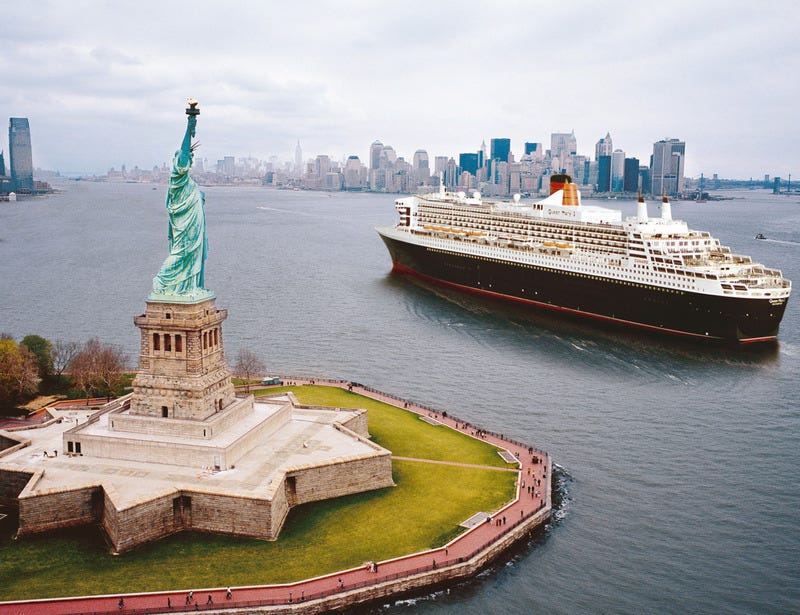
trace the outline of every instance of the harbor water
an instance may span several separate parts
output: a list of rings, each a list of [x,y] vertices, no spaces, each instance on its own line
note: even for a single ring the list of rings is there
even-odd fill
[[[205,282],[229,314],[223,331],[229,363],[241,347],[261,355],[269,373],[335,377],[356,381],[441,410],[550,452],[558,466],[559,508],[548,527],[476,579],[451,588],[373,607],[383,613],[789,613],[800,611],[800,297],[791,297],[776,344],[738,348],[702,345],[598,327],[426,285],[392,274],[389,256],[373,227],[396,222],[392,195],[295,192],[258,188],[205,188],[209,251]],[[143,312],[153,278],[167,254],[165,186],[64,182],[60,194],[0,204],[0,331],[19,339],[28,334],[81,342],[93,337],[121,346],[135,368],[140,338],[132,317]],[[761,190],[730,192],[731,200],[703,203],[673,202],[673,216],[721,239],[722,243],[800,283],[800,196],[778,196]],[[602,203],[634,214],[634,202],[611,201]]]

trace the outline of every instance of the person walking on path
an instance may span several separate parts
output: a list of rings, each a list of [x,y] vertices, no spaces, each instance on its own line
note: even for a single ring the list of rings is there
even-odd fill
[[[124,607],[124,599],[121,597],[120,597],[118,602],[118,606],[119,610],[122,610]]]

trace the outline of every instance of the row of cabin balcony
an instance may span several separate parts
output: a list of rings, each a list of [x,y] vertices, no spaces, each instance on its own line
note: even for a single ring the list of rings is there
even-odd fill
[[[535,234],[531,224],[503,224],[499,223],[481,224],[465,224],[463,219],[449,217],[444,219],[433,217],[427,218],[423,217],[418,223],[422,224],[427,223],[439,225],[448,224],[453,227],[472,228],[508,233],[513,235],[515,229],[525,230],[530,235]],[[550,239],[562,240],[566,238],[558,232],[570,234],[568,238],[571,242],[575,233],[574,227],[558,224],[547,224],[552,230],[548,232],[542,232],[539,228],[535,229],[537,235]],[[626,235],[619,233],[614,233],[619,237],[609,237],[605,236],[613,231],[598,232],[589,230],[580,232],[581,236],[586,236],[588,241],[595,243],[588,237],[594,237],[595,241],[609,243],[620,244],[624,245],[627,240]]]

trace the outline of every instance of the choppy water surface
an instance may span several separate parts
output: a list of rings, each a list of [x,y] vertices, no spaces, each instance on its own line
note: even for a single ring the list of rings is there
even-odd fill
[[[687,345],[535,315],[519,308],[431,288],[391,274],[389,258],[373,226],[394,223],[393,196],[286,192],[255,188],[207,188],[209,248],[206,282],[229,313],[224,336],[229,359],[242,345],[260,353],[272,372],[334,376],[359,381],[439,408],[550,451],[559,465],[563,506],[548,530],[478,579],[445,591],[376,608],[384,613],[783,613],[800,611],[800,409],[800,297],[791,298],[776,346],[738,350]],[[152,279],[167,253],[164,187],[69,183],[64,193],[30,201],[0,204],[0,332],[83,341],[94,335],[124,347],[135,365],[139,337],[131,317],[142,312]],[[800,284],[800,198],[778,197],[759,191],[735,193],[735,200],[703,204],[673,203],[673,215],[718,237],[736,252],[748,254]],[[613,202],[632,214],[634,203]]]

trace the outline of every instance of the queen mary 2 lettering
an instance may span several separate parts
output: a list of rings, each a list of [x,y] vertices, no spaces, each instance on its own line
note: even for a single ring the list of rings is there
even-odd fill
[[[670,202],[664,197],[659,218],[649,217],[645,202],[640,196],[636,216],[623,218],[620,211],[582,204],[580,193],[567,176],[553,177],[550,197],[533,203],[487,201],[478,194],[440,192],[397,199],[395,205],[401,219],[395,226],[377,228],[390,253],[395,271],[412,275],[431,282],[538,307],[671,334],[723,341],[756,342],[775,340],[791,290],[791,284],[780,272],[752,261],[750,257],[735,254],[707,232],[689,229],[685,222],[672,219]]]

